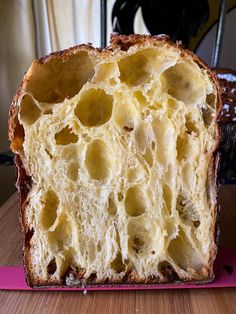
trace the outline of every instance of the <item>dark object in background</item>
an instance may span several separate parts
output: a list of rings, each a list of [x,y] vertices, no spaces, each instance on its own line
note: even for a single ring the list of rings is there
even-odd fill
[[[225,270],[228,275],[232,275],[234,270],[233,266],[226,264],[224,265],[223,266],[224,271]]]
[[[159,34],[167,34],[175,41],[180,39],[187,48],[189,41],[191,37],[195,36],[200,26],[201,26],[207,22],[209,15],[209,6],[207,0],[181,0],[177,1],[169,0],[162,1],[154,0],[117,0],[114,5],[112,12],[112,19],[113,31],[123,34],[129,35],[134,33],[134,19],[138,9],[141,8],[143,19],[148,30],[152,35]]]
[[[14,154],[10,151],[6,151],[8,152],[4,152],[0,154],[0,165],[9,166],[13,165],[14,161]]]
[[[221,136],[221,144],[220,149],[221,157],[220,161],[219,178],[221,184],[236,184],[236,71],[231,70],[227,69],[223,69],[217,68],[215,70],[220,83],[222,94],[222,101],[223,105],[222,110],[219,117]]]

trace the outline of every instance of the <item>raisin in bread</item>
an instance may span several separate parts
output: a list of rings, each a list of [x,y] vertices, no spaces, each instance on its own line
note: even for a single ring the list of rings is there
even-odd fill
[[[111,39],[111,45],[103,50],[94,48],[90,45],[82,45],[65,50],[34,61],[24,77],[21,87],[14,99],[10,109],[9,134],[12,149],[15,154],[18,171],[17,185],[20,197],[22,231],[24,236],[24,261],[27,279],[31,286],[131,283],[162,283],[180,281],[192,281],[205,282],[214,279],[213,264],[216,254],[215,234],[216,230],[216,150],[218,143],[217,115],[220,109],[219,87],[215,76],[203,62],[190,52],[171,42],[164,35],[155,37],[138,35],[124,36],[113,35]]]

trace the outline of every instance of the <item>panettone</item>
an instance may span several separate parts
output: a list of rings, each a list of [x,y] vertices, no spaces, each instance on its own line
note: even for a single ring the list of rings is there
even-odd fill
[[[216,195],[216,181],[218,133],[217,116],[220,109],[219,86],[214,74],[198,57],[162,36],[156,37],[136,35],[126,36],[115,35],[111,39],[111,45],[103,50],[94,48],[90,45],[80,45],[34,61],[23,79],[22,85],[14,99],[10,109],[9,134],[12,149],[15,154],[18,171],[17,185],[20,197],[22,231],[24,236],[24,261],[27,279],[31,286],[103,284],[160,283],[183,281],[207,282],[213,279],[213,264],[216,254],[216,245],[215,241],[217,208]]]

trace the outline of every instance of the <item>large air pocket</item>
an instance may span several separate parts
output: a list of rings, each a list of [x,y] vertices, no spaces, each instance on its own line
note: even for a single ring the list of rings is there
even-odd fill
[[[97,127],[102,125],[109,121],[111,117],[113,105],[113,96],[106,94],[104,90],[100,89],[91,89],[85,91],[82,95],[79,101],[75,110],[75,114],[83,125],[87,127]]]

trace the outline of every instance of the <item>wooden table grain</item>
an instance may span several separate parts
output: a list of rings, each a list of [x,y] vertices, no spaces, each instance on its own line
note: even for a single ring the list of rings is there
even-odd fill
[[[11,313],[79,313],[99,314],[102,313],[127,313],[140,314],[146,313],[150,314],[155,313],[193,313],[199,314],[203,313],[212,314],[225,313],[227,314],[236,313],[236,288],[230,288],[218,289],[199,289],[169,290],[127,291],[90,291],[85,295],[80,291],[0,291],[0,314]],[[18,219],[18,205],[17,196],[15,193],[0,209],[0,266],[13,265],[17,265],[21,264],[21,234]],[[236,223],[236,185],[220,187],[219,200],[221,206],[220,225],[221,233],[220,242],[220,246],[229,247],[236,247],[235,225]]]

